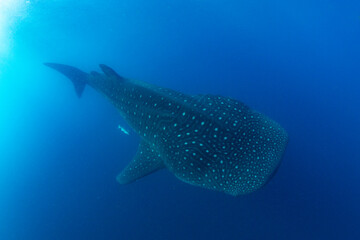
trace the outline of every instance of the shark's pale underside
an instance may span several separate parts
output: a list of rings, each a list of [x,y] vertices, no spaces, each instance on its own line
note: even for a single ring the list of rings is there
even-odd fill
[[[89,74],[70,66],[52,63],[44,64],[60,72],[72,80],[79,98],[87,84],[107,97],[120,112],[122,116],[136,132],[140,135],[141,141],[135,157],[117,177],[117,181],[122,184],[129,183],[160,169],[166,168],[181,180],[190,184],[227,193],[233,195],[245,194],[255,191],[267,183],[275,173],[281,161],[288,139],[287,133],[279,124],[260,113],[253,110],[239,101],[226,97],[210,95],[187,95],[176,91],[129,79],[122,77],[110,68],[104,65],[100,65],[103,73],[93,72]]]

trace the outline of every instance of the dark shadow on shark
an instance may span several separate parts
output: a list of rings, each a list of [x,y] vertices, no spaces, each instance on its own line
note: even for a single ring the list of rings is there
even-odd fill
[[[265,185],[275,173],[281,161],[288,139],[286,131],[277,123],[264,115],[253,110],[239,101],[226,97],[210,95],[198,95],[192,96],[139,81],[124,78],[105,65],[99,65],[103,73],[93,72],[89,74],[70,66],[52,63],[45,63],[45,65],[58,71],[66,76],[73,82],[76,93],[80,98],[87,84],[109,99],[128,123],[141,136],[141,141],[135,157],[117,177],[117,181],[122,184],[129,183],[165,167],[181,180],[190,184],[235,195],[246,194],[254,191]]]

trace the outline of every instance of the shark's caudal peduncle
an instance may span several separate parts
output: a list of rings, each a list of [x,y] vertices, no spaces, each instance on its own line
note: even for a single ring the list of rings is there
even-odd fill
[[[278,168],[288,140],[287,133],[279,124],[260,113],[254,111],[242,103],[233,99],[219,96],[207,95],[190,96],[168,89],[141,82],[123,78],[110,68],[104,65],[100,65],[103,73],[92,72],[88,74],[70,66],[60,64],[46,63],[46,65],[62,73],[72,80],[79,98],[87,84],[108,98],[120,112],[125,119],[141,137],[141,142],[135,157],[129,164],[117,177],[118,183],[129,183],[160,169],[167,168],[178,178],[190,184],[235,195],[250,193],[260,188],[268,182]]]

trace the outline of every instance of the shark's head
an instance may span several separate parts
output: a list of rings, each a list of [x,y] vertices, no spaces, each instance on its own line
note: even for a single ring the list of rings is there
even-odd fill
[[[224,192],[233,195],[238,195],[252,192],[262,187],[269,181],[280,164],[288,139],[287,133],[279,124],[260,113],[252,110],[241,102],[228,98],[206,95],[208,96],[195,97],[193,101],[187,103],[186,111],[179,113],[176,120],[167,125],[166,138],[168,142],[165,151],[164,162],[168,168],[180,179],[188,183],[210,189]]]

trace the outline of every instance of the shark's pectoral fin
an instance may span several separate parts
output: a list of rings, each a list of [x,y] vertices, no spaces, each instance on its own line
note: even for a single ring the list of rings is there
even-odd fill
[[[142,141],[139,146],[138,150],[135,157],[117,177],[117,181],[121,184],[125,184],[130,183],[139,179],[156,171],[165,167],[165,166],[160,154],[157,151],[150,147],[150,145],[144,141]]]

